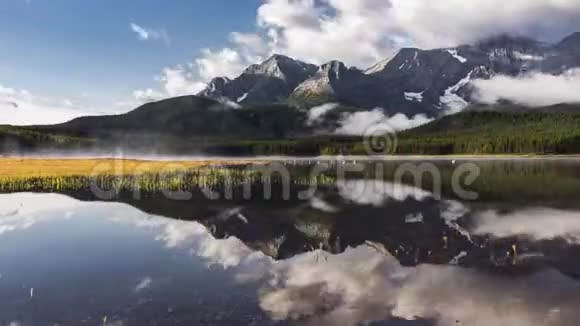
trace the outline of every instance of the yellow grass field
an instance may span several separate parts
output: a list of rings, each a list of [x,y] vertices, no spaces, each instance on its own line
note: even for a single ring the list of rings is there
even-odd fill
[[[252,164],[259,164],[259,161],[241,160],[222,160],[188,161],[155,161],[133,160],[97,159],[62,159],[10,158],[0,158],[0,178],[54,177],[77,176],[89,176],[97,174],[118,175],[137,175],[145,173],[153,173],[178,171],[215,166],[232,166]]]

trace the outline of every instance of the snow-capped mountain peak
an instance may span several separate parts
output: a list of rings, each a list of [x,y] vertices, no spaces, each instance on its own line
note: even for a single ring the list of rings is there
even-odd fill
[[[533,72],[560,74],[575,67],[580,67],[580,33],[575,33],[554,44],[547,44],[527,38],[501,35],[487,39],[472,45],[464,45],[452,48],[425,50],[414,48],[403,48],[394,55],[363,71],[350,67],[339,61],[331,61],[320,66],[315,66],[281,55],[274,55],[262,63],[250,66],[242,75],[233,80],[215,78],[201,95],[213,97],[223,96],[243,104],[269,103],[282,101],[306,108],[330,102],[334,102],[362,109],[372,109],[379,107],[389,114],[396,113],[438,115],[444,112],[439,108],[447,108],[447,112],[454,112],[469,104],[472,96],[471,80],[492,78],[496,74],[516,76]]]
[[[225,97],[234,102],[246,104],[272,103],[282,101],[288,97],[298,84],[310,77],[316,72],[317,67],[282,55],[275,54],[260,64],[254,64],[249,67],[238,77],[232,80],[225,78],[216,78],[209,83],[207,88],[198,95],[216,98]]]

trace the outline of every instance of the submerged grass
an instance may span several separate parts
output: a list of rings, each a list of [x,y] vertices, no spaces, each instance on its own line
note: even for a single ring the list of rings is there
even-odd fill
[[[257,164],[261,162],[247,161],[145,161],[135,160],[93,159],[8,159],[0,159],[0,192],[35,191],[67,191],[82,190],[97,186],[101,189],[119,189],[152,191],[170,189],[182,189],[191,184],[210,184],[216,181],[220,176],[240,174],[235,172],[240,166],[251,164]]]
[[[284,182],[281,175],[273,174],[270,178],[258,170],[245,167],[265,164],[265,162],[240,160],[236,161],[175,161],[171,162],[155,161],[121,160],[101,159],[97,160],[81,159],[0,159],[0,192],[24,192],[28,191],[49,192],[59,192],[85,190],[97,188],[105,190],[157,192],[166,190],[174,191],[199,189],[201,187],[212,189],[218,189],[230,186],[238,186],[248,183],[254,184],[262,182],[266,177],[268,183],[277,184]],[[305,175],[299,177],[293,176],[291,183],[298,185],[327,184],[336,182],[336,178],[324,175],[313,177]]]
[[[263,164],[259,161],[239,160],[228,161],[221,160],[179,161],[155,161],[133,160],[107,159],[64,159],[2,158],[0,161],[0,179],[9,178],[14,179],[36,177],[54,177],[79,176],[108,175],[136,175],[150,173],[172,172],[211,167],[228,166],[228,167],[252,164]]]

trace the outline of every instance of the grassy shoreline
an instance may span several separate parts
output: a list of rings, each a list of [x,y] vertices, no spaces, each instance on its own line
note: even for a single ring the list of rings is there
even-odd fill
[[[88,176],[98,174],[127,175],[136,175],[149,173],[172,172],[212,167],[231,166],[241,166],[249,164],[260,164],[264,162],[257,160],[243,160],[239,159],[229,160],[217,159],[219,160],[172,160],[162,161],[127,159],[112,159],[100,158],[96,159],[78,158],[14,158],[6,157],[0,159],[0,178],[54,177],[75,176]]]
[[[339,176],[333,168],[314,177],[310,173],[312,164],[316,164],[315,158],[266,158],[243,159],[221,159],[157,161],[97,159],[76,159],[0,158],[0,193],[29,192],[49,192],[62,193],[91,191],[93,186],[103,189],[129,193],[137,191],[150,194],[156,194],[165,190],[199,192],[203,189],[213,189],[223,195],[230,185],[237,191],[248,183],[258,192],[264,189],[263,173],[259,170],[243,168],[249,165],[260,164],[287,159],[293,187],[306,189],[314,185],[336,187]],[[368,157],[384,164],[364,164],[364,171],[348,173],[349,180],[383,180],[391,182],[400,163],[419,163],[433,161],[441,176],[444,197],[455,198],[451,182],[453,173],[463,162],[473,161],[481,168],[481,176],[468,188],[478,193],[482,201],[500,201],[510,198],[515,202],[523,198],[526,202],[551,203],[552,199],[545,194],[558,194],[558,198],[575,198],[579,192],[580,184],[576,161],[557,161],[569,159],[578,160],[579,156],[513,156],[482,155],[478,156],[436,156],[392,157],[388,158]],[[343,160],[348,164],[365,162],[359,157],[321,157],[322,161],[328,162],[333,159],[338,167]],[[434,179],[427,176],[422,181],[420,187],[432,192]],[[275,173],[271,181],[275,189],[280,189],[284,176]],[[401,182],[413,186],[417,186],[411,174]],[[454,159],[458,161],[457,165],[451,163]]]
[[[575,160],[580,159],[580,155],[498,155],[403,155],[381,156],[330,156],[308,157],[286,157],[282,156],[245,158],[202,158],[198,159],[186,158],[181,159],[175,158],[170,160],[140,159],[88,158],[68,158],[18,157],[0,157],[0,179],[12,178],[47,177],[86,176],[103,174],[114,175],[137,175],[149,173],[159,174],[207,168],[238,167],[253,164],[266,164],[270,162],[293,161],[299,162],[328,161],[338,160],[363,162],[368,161],[437,161],[456,160],[460,161],[513,160]]]

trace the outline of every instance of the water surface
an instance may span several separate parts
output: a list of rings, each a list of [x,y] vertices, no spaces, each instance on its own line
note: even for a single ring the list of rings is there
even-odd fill
[[[580,165],[574,161],[477,161],[482,176],[465,188],[478,194],[475,200],[463,199],[450,188],[449,176],[460,162],[433,162],[443,172],[442,194],[433,193],[433,180],[427,178],[420,184],[397,182],[386,177],[379,180],[366,172],[339,183],[321,185],[310,199],[300,199],[293,195],[308,185],[293,184],[291,199],[285,200],[275,189],[272,198],[266,201],[258,191],[251,199],[242,199],[237,191],[231,199],[210,199],[197,192],[189,200],[173,201],[157,193],[144,193],[140,200],[123,193],[111,200],[101,201],[82,191],[54,193],[5,193],[0,198],[0,325],[360,325],[577,325],[577,311],[580,305],[580,208],[577,198],[580,185]],[[383,170],[396,168],[391,161]],[[299,166],[292,173],[303,173]]]

